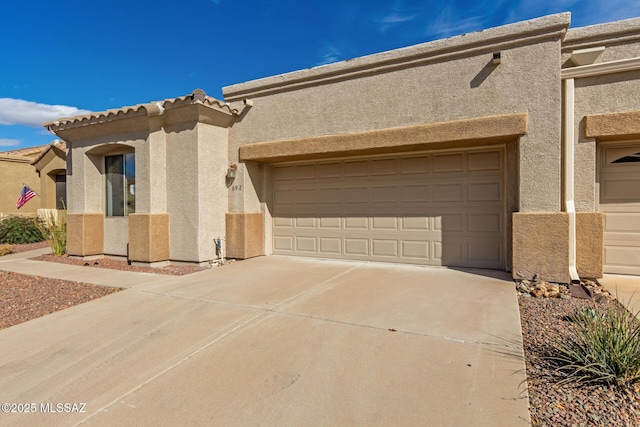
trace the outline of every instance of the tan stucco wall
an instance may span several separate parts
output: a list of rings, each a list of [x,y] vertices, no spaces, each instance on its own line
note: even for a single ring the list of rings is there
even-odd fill
[[[168,214],[155,214],[137,213],[129,215],[129,234],[128,238],[129,242],[129,259],[136,262],[150,263],[169,260],[169,218]]]
[[[479,118],[363,132],[298,139],[247,144],[240,146],[240,160],[247,161],[276,162],[286,160],[296,160],[320,158],[331,156],[340,156],[402,152],[433,148],[449,148],[479,144],[494,144],[515,139],[527,133],[527,113],[483,117]]]
[[[226,257],[230,258],[245,259],[253,257],[260,256],[265,254],[264,243],[264,219],[262,213],[228,213],[226,216],[226,233],[227,237],[226,246]]]
[[[9,215],[34,215],[39,207],[41,202],[39,195],[32,199],[20,209],[16,209],[16,203],[19,197],[24,182],[35,191],[40,194],[40,179],[37,174],[35,169],[30,163],[31,159],[19,156],[0,155],[0,216]]]
[[[597,212],[582,212],[576,214],[576,260],[578,275],[582,278],[599,278],[603,276],[603,268],[604,254],[603,250],[604,244],[604,214]]]
[[[108,255],[123,256],[128,256],[129,222],[128,217],[104,217],[104,253]]]
[[[104,253],[104,215],[101,213],[87,213],[79,214],[69,213],[67,216],[67,253],[72,256],[82,256],[99,255]]]
[[[632,18],[613,22],[569,29],[563,41],[562,56],[562,62],[564,67],[570,67],[574,65],[570,61],[571,52],[575,50],[586,49],[603,46],[607,48],[600,54],[594,63],[599,63],[624,59],[638,56],[638,42],[640,42],[640,34],[637,29],[640,28],[640,18]]]
[[[224,181],[229,162],[226,157],[227,129],[201,123],[192,123],[188,126],[167,127],[167,208],[170,218],[170,254],[172,260],[202,262],[216,258],[214,239],[225,236],[225,216],[228,204],[228,190]]]
[[[575,128],[576,140],[575,151],[576,165],[575,169],[576,199],[576,210],[581,211],[597,211],[597,181],[596,152],[597,144],[595,138],[587,136],[585,126],[588,120],[586,116],[605,113],[609,114],[640,110],[640,97],[632,94],[640,94],[640,71],[634,71],[624,73],[577,79],[575,83]],[[629,132],[637,128],[637,123],[632,123],[633,127]],[[640,44],[637,44],[638,52],[640,52]],[[609,135],[610,139],[614,139]]]
[[[311,138],[326,135],[336,135],[525,112],[529,115],[529,132],[520,140],[519,163],[520,167],[519,210],[524,211],[559,210],[561,197],[560,178],[561,99],[560,86],[560,35],[569,22],[568,15],[554,15],[549,17],[375,55],[223,88],[226,100],[236,101],[244,97],[252,99],[254,106],[243,119],[230,130],[230,159],[236,156],[241,144]],[[493,67],[491,60],[493,51],[501,51],[503,63]]]
[[[628,121],[626,116],[615,114],[640,110],[640,71],[627,72],[575,79],[575,190],[576,210],[586,212],[592,212],[597,210],[598,179],[597,174],[597,137],[600,132],[605,136],[604,140],[634,138],[633,133],[638,127],[634,120]],[[601,47],[606,48],[596,60],[595,64],[640,57],[640,18],[626,20],[580,28],[570,29],[563,43],[562,52],[563,68],[573,68],[573,64],[569,59],[572,51],[582,49]],[[613,114],[614,116],[595,118],[591,123],[591,134],[587,133],[588,115]],[[617,131],[627,135],[614,136]],[[629,124],[631,129],[622,129]],[[614,117],[617,121],[608,121]]]
[[[569,269],[569,247],[568,243],[569,229],[568,214],[561,212],[555,213],[513,213],[513,267],[512,274],[515,279],[531,279],[536,273],[543,280],[565,283],[570,282]]]
[[[636,139],[640,139],[640,110],[617,113],[609,113],[585,116],[584,121],[584,130],[586,138],[595,138],[601,141],[615,141]]]

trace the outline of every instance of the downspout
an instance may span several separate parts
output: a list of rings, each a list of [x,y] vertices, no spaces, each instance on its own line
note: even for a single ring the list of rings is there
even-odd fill
[[[565,125],[564,136],[564,201],[565,209],[568,215],[569,229],[569,273],[572,285],[581,283],[577,270],[576,218],[574,195],[574,182],[575,156],[574,152],[575,136],[574,132],[575,120],[574,108],[575,102],[575,87],[573,78],[565,79],[564,108],[564,123]]]

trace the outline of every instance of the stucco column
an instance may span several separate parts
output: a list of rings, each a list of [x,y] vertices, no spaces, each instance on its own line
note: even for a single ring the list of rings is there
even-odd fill
[[[147,263],[155,263],[169,260],[169,216],[167,212],[166,157],[166,133],[163,127],[162,109],[148,107],[149,122],[149,132],[146,143],[136,148],[136,212],[129,215],[128,229],[129,259],[134,262]]]

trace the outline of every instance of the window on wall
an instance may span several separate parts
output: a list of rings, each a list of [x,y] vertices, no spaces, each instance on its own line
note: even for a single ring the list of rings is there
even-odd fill
[[[66,174],[59,174],[55,175],[56,201],[56,209],[66,209],[67,204],[66,191]]]
[[[106,193],[106,208],[105,212],[106,216],[125,216],[135,212],[135,153],[126,153],[117,155],[105,156]]]

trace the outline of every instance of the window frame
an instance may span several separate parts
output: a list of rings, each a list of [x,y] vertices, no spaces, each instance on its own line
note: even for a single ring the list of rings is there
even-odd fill
[[[127,151],[129,152],[113,153],[104,156],[104,189],[105,217],[126,217],[130,214],[135,212],[135,151]],[[117,165],[117,170],[111,172],[114,168]],[[116,197],[119,192],[121,197]]]

